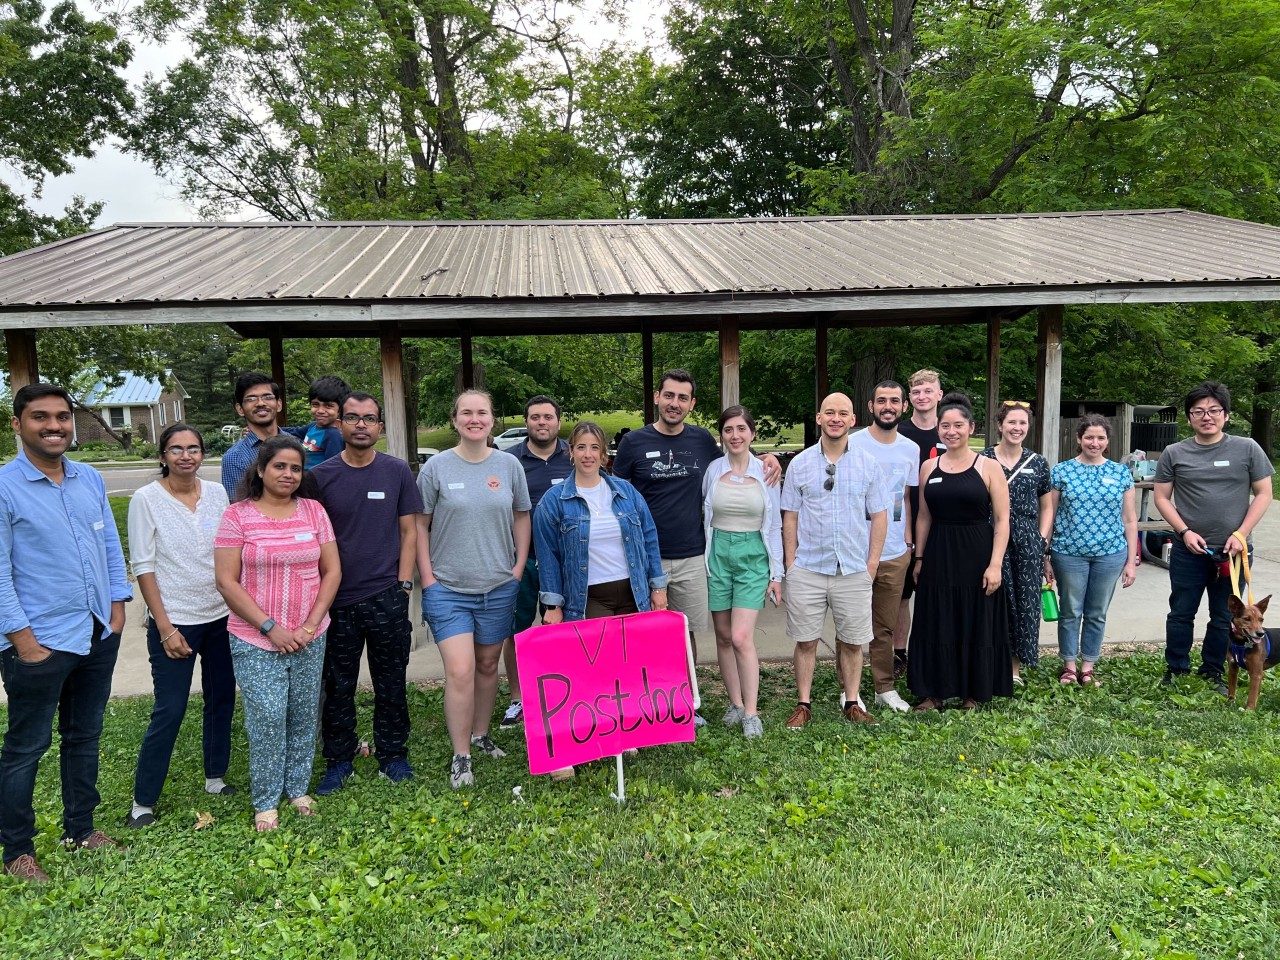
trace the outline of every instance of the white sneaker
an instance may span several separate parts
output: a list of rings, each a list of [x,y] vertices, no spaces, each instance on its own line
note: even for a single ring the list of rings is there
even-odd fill
[[[731,704],[725,713],[722,719],[723,726],[732,727],[741,724],[745,715],[743,708],[736,705]]]
[[[875,703],[879,706],[885,706],[896,712],[909,712],[910,707],[895,689],[882,693],[875,694]]]

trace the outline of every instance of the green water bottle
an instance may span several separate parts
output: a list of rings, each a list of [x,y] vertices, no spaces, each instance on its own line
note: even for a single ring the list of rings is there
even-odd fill
[[[1058,601],[1053,586],[1046,582],[1043,586],[1041,596],[1042,613],[1043,619],[1047,622],[1056,622],[1059,618],[1059,610]]]

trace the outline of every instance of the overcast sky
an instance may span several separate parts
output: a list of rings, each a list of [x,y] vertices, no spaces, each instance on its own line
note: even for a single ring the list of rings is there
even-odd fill
[[[155,175],[149,166],[125,154],[110,142],[99,149],[94,157],[79,161],[73,174],[45,180],[42,198],[30,197],[29,186],[15,181],[11,171],[0,171],[19,191],[28,195],[31,206],[39,212],[58,215],[77,193],[92,201],[103,201],[104,209],[96,224],[100,227],[125,222],[192,221],[198,219],[194,210],[181,200],[178,188]],[[137,84],[149,73],[156,75],[180,61],[187,49],[183,43],[171,43],[163,47],[135,42],[135,54],[126,75],[131,83]],[[629,40],[655,42],[661,34],[661,16],[667,0],[631,0],[627,3],[628,23],[621,36]],[[590,43],[618,34],[612,25],[584,21],[581,30]],[[585,7],[599,9],[602,0],[587,0]],[[77,0],[81,5],[91,10],[93,5],[87,0]]]

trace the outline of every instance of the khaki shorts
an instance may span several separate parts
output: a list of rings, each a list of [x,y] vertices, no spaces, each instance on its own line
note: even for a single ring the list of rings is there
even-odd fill
[[[687,618],[691,633],[705,632],[708,609],[708,591],[706,563],[703,555],[693,557],[677,559],[662,559],[661,563],[664,571],[670,578],[667,586],[668,608],[683,613]]]
[[[847,644],[868,647],[872,639],[872,582],[866,571],[837,576],[814,573],[794,564],[784,576],[788,637],[794,642],[814,641],[821,638],[828,608],[832,614],[835,623],[837,639]]]

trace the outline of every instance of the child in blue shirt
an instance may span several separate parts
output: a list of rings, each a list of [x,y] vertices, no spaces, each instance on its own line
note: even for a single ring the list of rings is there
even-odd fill
[[[340,430],[336,425],[342,403],[350,391],[348,384],[339,377],[330,375],[316,379],[311,383],[308,395],[313,420],[308,425],[285,427],[282,431],[300,439],[306,451],[305,469],[309,470],[341,452],[345,446]]]

